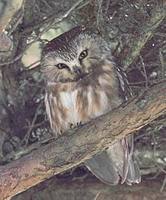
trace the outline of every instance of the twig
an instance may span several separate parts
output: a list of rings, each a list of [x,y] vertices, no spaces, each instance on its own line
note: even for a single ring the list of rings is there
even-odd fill
[[[162,53],[162,49],[159,49],[159,55],[161,66],[161,78],[164,78],[165,77],[165,73],[166,69],[165,70],[166,66],[166,63],[164,63],[164,58]]]
[[[98,5],[97,18],[96,16],[97,20],[96,19],[97,22],[97,27],[101,27],[100,26],[101,23],[99,22],[103,21],[103,17],[102,6],[103,0],[96,0],[99,2],[97,3]]]
[[[26,66],[26,70],[30,70],[38,66],[39,66],[40,62],[40,60],[38,60],[34,62],[28,66]]]
[[[34,126],[35,123],[37,118],[39,109],[40,109],[42,104],[40,102],[37,108],[34,116],[31,124],[29,127],[28,131],[25,136],[23,140],[22,141],[22,145],[23,143],[26,147],[27,146],[30,135],[32,130],[33,130]]]
[[[143,58],[140,54],[139,58],[140,56],[140,60],[142,65],[143,71],[143,75],[145,79],[145,86],[147,90],[148,87],[148,79],[146,71],[145,64],[143,60]]]
[[[105,14],[106,16],[111,2],[111,0],[107,0],[106,6],[105,9]],[[114,16],[114,13],[113,14]],[[112,15],[112,17],[113,17],[113,16]]]
[[[79,10],[88,5],[92,0],[89,0],[87,1],[81,5],[76,8],[76,10]]]
[[[40,127],[46,123],[46,120],[41,121],[43,122],[37,123],[32,126],[32,123],[29,127],[29,124],[28,126],[24,126],[24,128],[36,128]]]
[[[162,185],[160,189],[160,192],[163,192],[166,185],[166,175],[165,175]]]
[[[7,65],[12,64],[16,62],[20,59],[21,59],[21,58],[23,54],[22,52],[21,54],[20,54],[13,59],[9,61],[0,63],[0,65],[1,67]]]
[[[98,199],[101,193],[102,192],[98,192],[97,195],[96,195],[94,200],[100,200]]]
[[[157,84],[161,82],[165,82],[166,80],[166,78],[163,79],[151,80],[148,81],[149,85],[152,85]],[[132,87],[135,86],[140,86],[147,83],[145,82],[147,81],[142,81],[138,82],[132,82],[128,84]]]

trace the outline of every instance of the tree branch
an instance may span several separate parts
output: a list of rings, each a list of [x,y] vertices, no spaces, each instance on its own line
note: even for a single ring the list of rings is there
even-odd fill
[[[79,128],[71,131],[61,137],[23,157],[6,165],[0,167],[0,195],[3,200],[11,197],[21,192],[54,175],[62,172],[68,169],[78,165],[88,159],[99,151],[101,151],[118,140],[140,129],[155,119],[162,115],[166,114],[166,85],[164,81],[146,91],[132,101],[126,106],[122,105],[116,110],[98,118]]]

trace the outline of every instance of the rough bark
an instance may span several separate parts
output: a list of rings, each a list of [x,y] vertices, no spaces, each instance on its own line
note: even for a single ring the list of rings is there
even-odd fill
[[[106,114],[75,130],[69,132],[63,136],[43,146],[29,154],[0,168],[0,195],[3,200],[11,197],[19,193],[56,174],[78,165],[98,152],[107,147],[117,140],[138,130],[160,116],[166,114],[166,85],[164,81],[146,91],[132,101],[126,106],[123,105],[113,112]]]

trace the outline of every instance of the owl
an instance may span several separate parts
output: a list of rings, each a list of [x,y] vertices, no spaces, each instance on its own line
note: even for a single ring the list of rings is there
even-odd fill
[[[128,86],[126,77],[123,71],[115,65],[112,58],[110,45],[99,35],[83,29],[80,27],[76,27],[47,43],[43,50],[42,59],[42,69],[46,82],[46,92],[45,97],[46,113],[47,113],[51,128],[56,138],[57,137],[73,127],[83,124],[116,108],[125,101],[131,94]],[[105,183],[109,184],[128,183],[126,184],[139,183],[141,179],[139,169],[133,158],[133,138],[131,136],[120,140],[102,152],[94,156],[89,160],[84,163],[90,171],[98,178]]]

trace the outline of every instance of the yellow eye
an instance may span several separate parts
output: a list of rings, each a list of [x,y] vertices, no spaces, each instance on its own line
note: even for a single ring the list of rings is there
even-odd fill
[[[59,69],[63,69],[65,68],[69,69],[69,68],[66,64],[62,63],[59,63],[55,66]]]
[[[84,59],[86,56],[87,58],[88,52],[87,48],[86,50],[84,50],[80,53],[79,58],[80,61]]]

